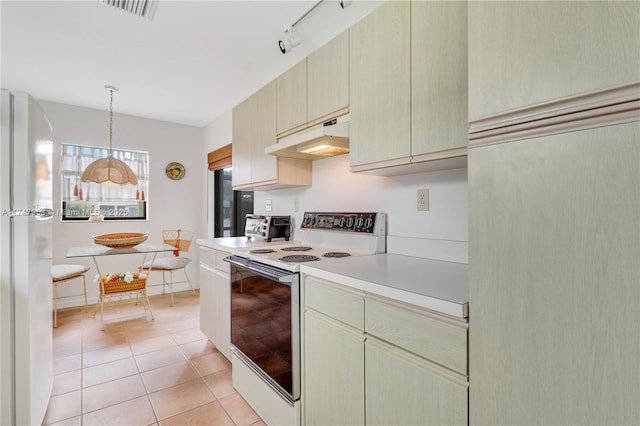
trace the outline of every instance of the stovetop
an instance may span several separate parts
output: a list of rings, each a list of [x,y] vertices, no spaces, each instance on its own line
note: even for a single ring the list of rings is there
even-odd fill
[[[340,247],[330,247],[314,245],[298,242],[290,242],[285,244],[275,245],[271,244],[262,246],[234,250],[233,254],[253,260],[292,271],[297,272],[300,264],[311,262],[312,263],[327,261],[331,260],[335,261],[355,256],[370,255],[375,253],[371,251],[351,250]]]
[[[355,256],[369,255],[386,252],[386,215],[382,213],[371,212],[343,213],[321,212],[304,212],[302,223],[296,233],[294,241],[272,241],[263,245],[234,249],[233,254],[276,267],[295,272],[299,271],[300,264],[334,261],[338,261]]]

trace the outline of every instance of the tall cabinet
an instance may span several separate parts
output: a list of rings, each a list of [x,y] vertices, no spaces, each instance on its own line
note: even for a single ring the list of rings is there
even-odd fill
[[[638,424],[640,420],[637,386],[640,381],[640,262],[640,36],[640,2],[469,2],[469,153],[471,309],[469,336],[470,424]]]

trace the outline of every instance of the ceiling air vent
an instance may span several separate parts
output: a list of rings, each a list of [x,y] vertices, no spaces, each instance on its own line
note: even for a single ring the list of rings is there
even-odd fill
[[[101,3],[111,6],[115,8],[134,15],[152,20],[154,17],[158,2],[158,0],[97,0]]]

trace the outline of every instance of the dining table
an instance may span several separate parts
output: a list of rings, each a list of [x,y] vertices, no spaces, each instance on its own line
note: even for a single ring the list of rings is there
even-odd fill
[[[148,268],[141,269],[140,272],[150,271],[156,258],[159,253],[176,251],[176,247],[166,244],[154,244],[145,242],[133,247],[123,248],[112,248],[101,245],[71,247],[67,253],[65,258],[73,258],[90,257],[92,258],[98,274],[103,276],[97,259],[104,256],[125,255],[131,255],[140,254],[144,256],[143,261],[141,265],[145,264],[147,256],[151,256],[151,262]]]
[[[136,296],[136,305],[139,296],[141,296],[146,310],[147,306],[153,320],[154,316],[149,302],[146,290],[146,281],[148,276],[159,253],[171,253],[176,250],[176,247],[166,244],[155,244],[146,242],[132,247],[122,248],[111,248],[107,246],[100,245],[71,247],[65,257],[70,259],[75,258],[91,257],[96,268],[100,285],[100,294],[94,315],[94,317],[97,312],[98,305],[100,307],[101,319],[101,329],[104,330],[104,305],[105,301],[109,301],[116,297],[120,299],[124,297],[130,297],[133,292]],[[108,256],[118,256],[121,255],[143,255],[142,262],[138,265],[147,265],[146,267],[141,266],[137,267],[139,276],[134,279],[131,276],[126,282],[116,277],[116,283],[104,282],[105,276],[101,271],[98,259]],[[151,255],[151,261],[147,264],[146,260]]]

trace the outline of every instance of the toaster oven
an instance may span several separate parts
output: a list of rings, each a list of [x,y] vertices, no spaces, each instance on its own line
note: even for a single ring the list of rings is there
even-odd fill
[[[289,241],[291,234],[291,216],[269,216],[248,214],[250,215],[246,215],[245,235],[248,239],[259,240],[265,240],[270,243],[274,238],[277,239],[283,238],[285,241]]]

